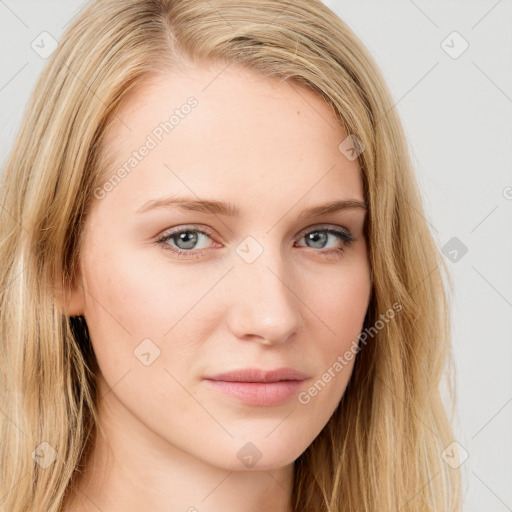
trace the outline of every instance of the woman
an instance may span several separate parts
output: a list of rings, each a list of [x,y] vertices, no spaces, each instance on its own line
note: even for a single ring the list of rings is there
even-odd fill
[[[445,267],[426,224],[403,133],[388,90],[375,63],[351,30],[320,1],[293,0],[103,0],[89,4],[66,32],[37,85],[3,176],[1,238],[2,416],[0,422],[2,511],[166,510],[325,511],[454,511],[459,509],[459,475],[440,456],[453,439],[438,387],[450,353],[448,304],[442,278]]]

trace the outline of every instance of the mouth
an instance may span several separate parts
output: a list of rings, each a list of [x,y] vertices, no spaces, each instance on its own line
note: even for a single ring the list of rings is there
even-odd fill
[[[307,378],[305,374],[296,370],[288,368],[281,368],[275,370],[247,369],[224,373],[204,378],[205,382],[214,389],[246,405],[259,406],[273,406],[283,404],[298,394]]]

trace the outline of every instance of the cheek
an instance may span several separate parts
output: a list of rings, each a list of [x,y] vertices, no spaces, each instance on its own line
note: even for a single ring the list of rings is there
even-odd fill
[[[134,343],[138,339],[153,338],[160,339],[187,314],[204,293],[207,284],[192,277],[189,272],[174,265],[174,270],[162,256],[162,265],[148,264],[148,257],[144,258],[144,251],[133,250],[115,253],[111,251],[98,252],[89,255],[85,262],[86,283],[89,294],[86,298],[86,308],[89,320],[99,326],[106,326],[131,338]]]
[[[330,336],[326,336],[332,349],[340,350],[349,345],[353,338],[357,340],[362,328],[368,306],[371,286],[369,266],[362,260],[358,265],[341,270],[337,273],[331,275],[329,279],[322,279],[322,285],[311,288],[308,294],[308,299],[315,307],[314,311],[318,316],[320,321],[324,323]]]
[[[322,371],[329,372],[331,377],[336,376],[329,385],[331,389],[330,394],[339,398],[348,381],[355,362],[359,340],[359,336],[362,330],[369,303],[369,296],[371,288],[370,276],[367,265],[362,264],[350,272],[341,272],[337,278],[331,279],[323,290],[315,289],[315,294],[311,299],[318,309],[313,309],[318,316],[317,323],[319,329],[326,334],[319,339],[319,350],[323,363]],[[329,380],[329,375],[325,375],[325,380]]]
[[[119,245],[112,239],[111,243],[84,256],[84,276],[87,289],[85,315],[92,343],[102,375],[111,386],[123,378],[124,387],[131,382],[140,382],[149,389],[166,391],[174,382],[164,370],[169,370],[181,381],[187,367],[193,367],[197,354],[197,345],[194,340],[204,340],[211,326],[200,317],[205,314],[205,294],[212,288],[218,278],[215,273],[208,279],[197,279],[197,270],[193,273],[193,265],[178,265],[168,262],[164,255],[155,262],[154,257],[148,264],[147,250],[115,250]],[[129,372],[127,379],[122,377]],[[145,366],[144,361],[151,364]]]
[[[169,401],[169,392],[176,387],[173,380],[163,369],[169,369],[181,380],[180,372],[175,372],[176,360],[185,367],[190,366],[193,353],[177,341],[192,335],[189,330],[199,328],[200,322],[193,321],[193,306],[205,289],[178,271],[171,273],[168,265],[149,265],[135,250],[113,251],[117,244],[113,241],[107,246],[84,255],[83,273],[86,290],[85,315],[93,347],[102,375],[109,386],[116,386],[116,390],[134,411],[140,410],[151,415],[161,404]],[[189,402],[184,398],[176,402],[176,407],[190,407]],[[169,344],[169,339],[177,342]]]

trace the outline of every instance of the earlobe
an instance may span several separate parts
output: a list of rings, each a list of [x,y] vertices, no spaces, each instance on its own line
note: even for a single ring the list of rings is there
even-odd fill
[[[62,277],[62,275],[57,277],[55,285],[55,303],[57,308],[63,315],[70,316],[78,316],[84,314],[84,301],[83,288],[81,282],[80,272],[78,270],[70,283],[65,283]]]

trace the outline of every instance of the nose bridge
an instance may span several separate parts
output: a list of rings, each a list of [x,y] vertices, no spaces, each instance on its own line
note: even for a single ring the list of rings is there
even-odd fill
[[[279,244],[268,237],[257,239],[248,237],[240,243],[235,252],[234,269],[231,278],[234,282],[230,317],[231,328],[236,335],[241,338],[251,335],[257,336],[267,343],[279,343],[287,340],[301,326],[300,302],[295,295],[292,281],[292,273]]]

